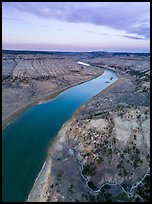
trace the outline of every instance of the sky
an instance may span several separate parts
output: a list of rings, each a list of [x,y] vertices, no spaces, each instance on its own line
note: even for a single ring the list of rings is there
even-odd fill
[[[25,50],[38,50],[61,51],[106,51],[139,52],[150,52],[150,2],[2,2],[2,49]]]

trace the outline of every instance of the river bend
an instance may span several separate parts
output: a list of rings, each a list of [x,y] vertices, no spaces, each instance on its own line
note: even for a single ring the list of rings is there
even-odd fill
[[[7,201],[17,202],[18,201],[26,201],[29,193],[39,172],[42,167],[47,155],[47,151],[51,143],[64,123],[69,119],[73,112],[83,104],[113,83],[118,79],[114,71],[109,70],[105,68],[104,74],[97,78],[73,87],[68,89],[64,91],[54,98],[39,104],[34,105],[23,112],[20,116],[4,129],[2,139],[2,200],[6,202]]]

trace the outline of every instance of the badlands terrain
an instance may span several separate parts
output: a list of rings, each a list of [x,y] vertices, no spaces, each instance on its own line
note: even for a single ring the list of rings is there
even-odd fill
[[[118,77],[116,82],[80,107],[63,126],[54,140],[50,148],[45,162],[30,193],[27,201],[62,202],[66,201],[77,202],[84,201],[93,202],[147,202],[150,198],[150,60],[149,55],[141,54],[120,54],[100,52],[94,52],[90,53],[79,53],[47,55],[23,54],[3,54],[3,85],[2,83],[3,121],[6,125],[13,114],[18,112],[28,105],[46,97],[51,97],[51,95],[82,82],[96,77],[102,75],[104,68],[114,69]],[[83,66],[75,62],[80,60],[93,66]]]
[[[4,52],[2,58],[2,117],[3,127],[5,127],[9,121],[10,121],[15,117],[22,111],[33,103],[49,98],[58,93],[70,87],[83,82],[97,77],[98,76],[102,75],[103,71],[102,69],[92,67],[92,66],[87,67],[79,64],[73,59],[66,56],[62,54],[54,54],[50,55],[46,54],[32,54],[31,52],[27,54],[23,53],[9,52]]]

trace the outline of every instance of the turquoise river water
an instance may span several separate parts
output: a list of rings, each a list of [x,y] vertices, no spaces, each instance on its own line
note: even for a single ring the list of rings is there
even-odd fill
[[[4,202],[8,201],[13,202],[26,201],[27,197],[42,166],[46,158],[48,149],[52,141],[55,137],[62,126],[68,119],[76,109],[80,107],[81,105],[106,88],[118,79],[114,71],[108,70],[106,69],[103,75],[95,79],[89,81],[68,89],[64,91],[54,98],[50,100],[46,101],[41,104],[37,104],[32,106],[20,114],[20,116],[11,123],[4,129],[2,139],[2,201]],[[104,82],[109,81],[109,84]],[[113,76],[112,80],[109,79]]]

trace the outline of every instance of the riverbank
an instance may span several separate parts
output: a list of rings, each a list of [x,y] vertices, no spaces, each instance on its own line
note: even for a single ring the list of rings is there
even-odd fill
[[[14,112],[12,114],[7,117],[8,118],[3,119],[2,126],[2,130],[4,130],[7,126],[8,125],[20,116],[20,114],[28,108],[30,108],[32,106],[41,102],[42,103],[54,98],[62,92],[77,85],[79,85],[91,80],[95,78],[92,78],[88,80],[83,80],[70,86],[66,86],[66,88],[63,88],[59,89],[53,93],[48,95],[46,95],[38,99],[34,100],[34,101],[21,106],[21,107],[18,108],[20,109],[14,110]]]
[[[52,184],[55,183],[56,177],[55,179],[51,171],[52,165],[53,163],[54,166],[54,162],[59,160],[61,163],[61,160],[66,161],[69,159],[63,156],[63,158],[59,156],[60,154],[59,152],[63,150],[64,148],[64,152],[68,150],[65,150],[65,146],[69,151],[72,151],[69,146],[67,140],[66,136],[66,132],[69,128],[69,122],[70,124],[72,119],[73,121],[75,114],[81,110],[81,108],[86,104],[84,104],[78,108],[71,116],[65,124],[64,122],[64,124],[59,132],[52,142],[51,141],[50,147],[48,151],[47,157],[45,162],[39,174],[36,179],[32,189],[28,197],[27,201],[30,202],[35,202],[37,201],[46,202],[49,196],[50,197],[51,196],[48,191],[49,191],[50,185],[54,185]],[[115,83],[119,83],[119,80],[118,80],[112,84],[99,93],[87,102],[87,103],[94,98],[99,95],[106,90],[109,90],[110,87],[114,86]],[[74,164],[72,160],[70,162],[70,166],[75,165],[76,165],[78,169],[77,170],[79,169],[79,166],[77,166],[77,161],[74,161]],[[58,201],[58,197],[54,196],[52,197],[52,201]],[[45,163],[50,163],[51,165],[47,165],[46,167]],[[58,195],[60,200],[62,196]],[[81,185],[84,187],[85,189],[85,185]],[[70,154],[75,154],[71,152]],[[62,163],[62,167],[64,166]],[[45,168],[43,168],[44,167],[45,164],[45,166]],[[58,165],[57,170],[59,166]],[[78,176],[81,177],[81,175]],[[77,178],[74,179],[77,180]],[[42,190],[37,190],[40,189]],[[49,186],[48,184],[49,182]]]
[[[128,68],[125,69],[117,67],[116,71],[119,76],[119,80],[105,90],[98,94],[78,109],[72,116],[62,127],[51,145],[48,154],[47,161],[51,161],[50,175],[51,179],[49,186],[47,185],[47,202],[57,201],[64,202],[88,201],[105,202],[109,201],[130,202],[139,201],[144,202],[149,200],[150,191],[149,187],[150,157],[150,106],[150,98],[148,85],[145,89],[143,84],[148,84],[148,75],[142,75],[142,70],[133,74],[133,71]],[[86,178],[88,181],[89,188],[86,188]],[[96,189],[101,189],[96,193]],[[34,201],[34,197],[30,201]],[[43,183],[44,187],[47,184]]]
[[[48,101],[44,104],[36,105],[23,112],[23,114],[11,125],[3,131],[3,201],[25,201],[40,170],[45,159],[49,143],[50,143],[57,133],[63,124],[71,115],[78,107],[107,86],[104,82],[112,76],[113,76],[113,81],[117,80],[115,74],[110,71],[105,71],[104,75],[92,80],[76,86],[65,91],[60,94],[53,100]],[[13,188],[14,179],[15,179],[16,184]],[[20,174],[20,172],[24,172],[24,174]],[[7,195],[11,195],[8,197]]]
[[[19,54],[3,54],[2,61],[3,61],[2,72],[2,128],[5,129],[6,125],[16,118],[19,114],[27,108],[36,103],[42,100],[46,100],[53,97],[64,90],[97,77],[103,74],[103,70],[92,66],[89,67],[84,65],[77,64],[75,60],[67,56],[62,54],[62,56],[58,55],[51,55],[23,54],[17,53]]]

